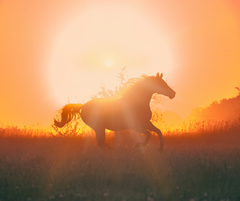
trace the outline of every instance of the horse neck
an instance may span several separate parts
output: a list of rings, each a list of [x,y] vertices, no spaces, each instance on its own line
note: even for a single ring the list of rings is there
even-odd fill
[[[149,103],[151,99],[154,92],[147,90],[142,90],[144,89],[140,90],[139,90],[128,93],[126,97],[125,98],[129,101],[135,104],[145,104],[149,105]]]

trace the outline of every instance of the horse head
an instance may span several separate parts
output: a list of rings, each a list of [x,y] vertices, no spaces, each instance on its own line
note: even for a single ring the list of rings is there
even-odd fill
[[[168,86],[166,82],[163,79],[163,74],[162,72],[160,76],[159,73],[159,71],[154,78],[155,92],[159,94],[162,94],[169,97],[171,99],[173,99],[175,96],[176,92]]]

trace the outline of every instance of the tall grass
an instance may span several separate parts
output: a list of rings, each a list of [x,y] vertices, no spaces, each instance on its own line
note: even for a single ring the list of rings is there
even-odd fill
[[[98,147],[93,137],[80,135],[76,136],[54,137],[47,133],[41,136],[32,134],[28,137],[31,132],[22,130],[12,129],[14,135],[3,135],[1,129],[0,150],[0,200],[16,201],[21,200],[35,200],[39,201],[48,200],[117,200],[121,201],[126,200],[150,201],[157,200],[169,201],[176,200],[188,201],[213,200],[240,200],[240,171],[240,161],[239,134],[226,131],[216,134],[219,138],[208,139],[206,134],[201,134],[199,139],[196,134],[170,135],[165,135],[166,145],[162,154],[157,151],[157,139],[154,135],[148,145],[142,148],[134,148],[135,143],[138,139],[134,138],[135,133],[119,133],[115,136],[109,132],[108,142],[115,146],[110,149],[102,149]],[[3,130],[11,134],[9,127]],[[22,137],[16,137],[19,131]]]

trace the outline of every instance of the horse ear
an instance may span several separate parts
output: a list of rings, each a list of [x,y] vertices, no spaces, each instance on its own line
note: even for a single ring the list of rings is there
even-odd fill
[[[156,77],[159,77],[159,71],[156,75]]]
[[[160,77],[162,78],[163,77],[163,73],[162,72]]]

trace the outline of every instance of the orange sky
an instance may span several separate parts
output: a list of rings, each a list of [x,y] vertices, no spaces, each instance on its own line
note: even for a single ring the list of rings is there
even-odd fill
[[[205,107],[213,101],[235,96],[238,92],[233,88],[240,85],[240,33],[239,29],[240,19],[240,5],[237,0],[226,1],[222,0],[208,0],[182,1],[174,0],[170,1],[160,0],[107,1],[51,0],[34,1],[30,0],[0,0],[0,90],[1,94],[0,105],[0,124],[23,125],[47,125],[51,124],[56,110],[68,102],[81,102],[88,99],[102,83],[107,87],[112,87],[116,85],[116,76],[122,66],[127,66],[129,77],[139,76],[144,73],[151,75],[163,71],[164,77],[177,93],[174,99],[166,101],[162,109],[171,110],[184,117],[188,116],[192,109],[196,107]],[[113,61],[113,67],[107,67],[103,64],[108,58]]]

